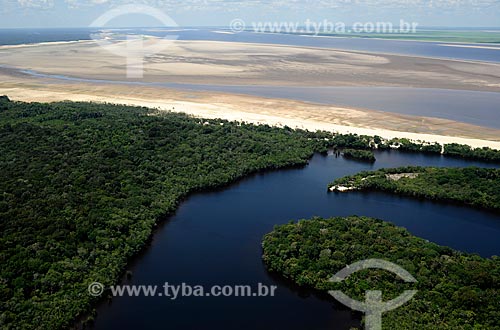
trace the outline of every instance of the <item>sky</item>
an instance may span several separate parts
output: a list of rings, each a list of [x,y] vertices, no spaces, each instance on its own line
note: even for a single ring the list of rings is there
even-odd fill
[[[480,27],[500,27],[500,0],[0,0],[0,28],[16,28],[87,27],[99,17],[112,9],[125,4],[140,4],[154,7],[162,11],[180,26],[227,26],[236,18],[251,22],[302,22],[308,19],[319,22],[326,19],[331,22],[342,22],[348,25],[358,22],[390,22],[397,23],[402,19],[408,22],[417,22],[419,26]],[[129,15],[106,22],[107,27],[144,26],[160,26],[159,22],[143,15]]]

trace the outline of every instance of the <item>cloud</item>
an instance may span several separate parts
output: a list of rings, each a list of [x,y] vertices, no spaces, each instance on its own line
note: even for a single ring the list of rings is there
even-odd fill
[[[0,0],[4,12],[12,12],[21,9],[34,11],[42,9],[52,9],[71,14],[79,9],[100,8],[104,10],[126,4],[139,4],[148,5],[172,13],[177,13],[181,15],[222,15],[237,12],[240,16],[249,13],[259,12],[263,14],[271,13],[287,15],[287,13],[307,15],[312,14],[328,15],[345,13],[355,17],[371,15],[385,16],[397,13],[407,15],[417,15],[423,17],[448,13],[455,13],[465,16],[472,13],[478,16],[483,15],[490,16],[495,12],[500,12],[500,0]]]
[[[231,8],[236,9],[250,7],[261,7],[291,9],[313,9],[322,8],[329,9],[347,7],[363,7],[386,8],[454,8],[487,8],[499,5],[500,1],[496,0],[127,0],[64,0],[68,3],[78,3],[82,5],[117,5],[129,3],[145,4],[157,7],[173,7],[178,8],[182,7],[197,8]]]
[[[393,9],[407,9],[409,10],[413,8],[434,10],[437,9],[481,9],[496,8],[500,6],[500,0],[15,0],[20,7],[25,8],[41,8],[45,9],[54,7],[54,1],[59,6],[65,6],[72,9],[79,8],[99,6],[117,6],[125,4],[141,4],[148,5],[159,8],[174,10],[182,9],[187,10],[241,10],[247,8],[267,8],[273,10],[302,10],[335,9],[364,8]],[[1,0],[0,3],[7,4],[13,0]]]
[[[24,8],[34,8],[45,9],[52,8],[54,5],[54,0],[17,0],[17,1],[19,5],[20,6]]]

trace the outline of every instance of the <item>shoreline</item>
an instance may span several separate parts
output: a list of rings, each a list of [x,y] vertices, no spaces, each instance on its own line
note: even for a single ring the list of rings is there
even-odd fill
[[[45,46],[58,45],[62,45],[77,44],[93,42],[93,40],[91,39],[78,39],[80,40],[62,41],[52,41],[36,42],[32,43],[14,44],[10,44],[0,45],[0,51],[3,50],[14,49],[18,48],[33,47]]]
[[[494,132],[489,135],[491,139],[437,134],[390,129],[381,127],[371,127],[366,123],[362,123],[363,118],[378,115],[385,116],[380,121],[387,124],[391,119],[396,122],[410,119],[414,116],[399,116],[391,113],[329,106],[289,100],[271,99],[220,93],[188,92],[182,92],[165,89],[161,91],[169,97],[157,98],[150,98],[145,95],[130,96],[131,93],[126,91],[127,88],[114,88],[104,93],[99,90],[99,86],[94,86],[94,91],[90,94],[83,91],[77,92],[69,90],[65,92],[61,92],[63,84],[53,86],[59,90],[45,90],[38,88],[3,88],[0,84],[0,94],[9,96],[13,101],[36,102],[56,102],[65,101],[107,103],[122,105],[142,106],[163,111],[184,113],[198,118],[209,119],[219,119],[280,127],[287,126],[296,129],[305,129],[311,131],[322,130],[344,134],[377,135],[385,139],[400,138],[405,138],[416,141],[435,142],[442,144],[458,143],[468,145],[474,148],[487,147],[500,150],[500,130],[489,129],[435,118],[425,118],[436,122],[436,126],[442,125],[445,127],[452,124],[457,125],[457,131],[464,127],[481,130],[478,134],[484,135],[487,130]],[[347,120],[342,120],[326,122],[314,117],[314,112],[321,112],[326,110],[334,111],[333,115],[345,115]],[[423,117],[414,117],[414,122],[420,122]],[[496,136],[497,140],[492,138]]]

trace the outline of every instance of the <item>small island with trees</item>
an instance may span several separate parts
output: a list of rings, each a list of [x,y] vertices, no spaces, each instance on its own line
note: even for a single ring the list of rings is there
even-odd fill
[[[335,180],[329,186],[329,190],[343,192],[357,190],[375,190],[424,199],[454,202],[476,207],[489,209],[500,212],[500,169],[471,167],[465,168],[443,168],[410,166],[398,168],[363,172]]]
[[[476,255],[459,252],[447,247],[437,245],[412,235],[405,229],[380,220],[363,217],[340,217],[328,219],[317,218],[276,226],[272,232],[266,235],[263,240],[263,260],[269,271],[280,275],[303,287],[325,292],[329,290],[340,290],[354,299],[364,302],[366,290],[382,290],[384,301],[396,298],[405,290],[418,290],[416,296],[406,304],[396,310],[384,313],[382,329],[500,329],[500,259],[496,257],[488,259]],[[412,274],[419,281],[414,284],[405,283],[387,271],[377,270],[366,270],[355,273],[341,283],[331,283],[329,279],[348,265],[367,259],[382,259],[395,263]]]
[[[343,149],[342,152],[343,156],[348,159],[352,159],[360,161],[368,162],[373,163],[376,161],[375,155],[374,155],[373,151],[365,150],[347,149]]]

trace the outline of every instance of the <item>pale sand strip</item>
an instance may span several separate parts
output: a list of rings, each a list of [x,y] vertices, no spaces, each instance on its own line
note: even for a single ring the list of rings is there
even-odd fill
[[[500,150],[500,130],[484,128],[442,119],[408,116],[368,110],[351,109],[284,100],[258,98],[240,95],[220,94],[195,92],[189,93],[166,89],[123,86],[79,84],[41,84],[31,79],[29,84],[19,82],[12,84],[0,83],[0,95],[8,95],[11,99],[29,102],[78,101],[103,102],[155,108],[162,110],[186,113],[201,118],[214,119],[219,118],[231,121],[243,121],[251,123],[307,129],[312,131],[319,130],[371,135],[378,135],[385,138],[405,138],[430,142],[467,144],[473,147],[489,147]]]
[[[82,44],[95,44],[95,41],[91,40],[76,40],[72,41],[54,41],[35,43],[28,43],[9,45],[0,45],[0,51],[5,50],[13,49],[30,48],[38,48],[42,46],[54,46],[61,45]]]
[[[488,46],[483,46],[469,45],[451,44],[439,44],[439,46],[449,47],[464,48],[483,49],[496,50],[500,50],[500,47]]]
[[[489,91],[496,92],[500,91],[500,63],[484,63],[465,61],[425,58],[409,56],[343,51],[331,49],[267,44],[205,41],[172,41],[149,38],[143,41],[146,47],[155,46],[160,52],[145,59],[144,68],[144,82],[234,85],[302,86],[314,87],[337,86],[367,86],[432,88]],[[0,63],[12,67],[28,69],[43,73],[90,79],[124,81],[126,73],[126,59],[104,49],[92,41],[81,41],[0,47]],[[125,47],[122,42],[113,43],[109,48]]]

